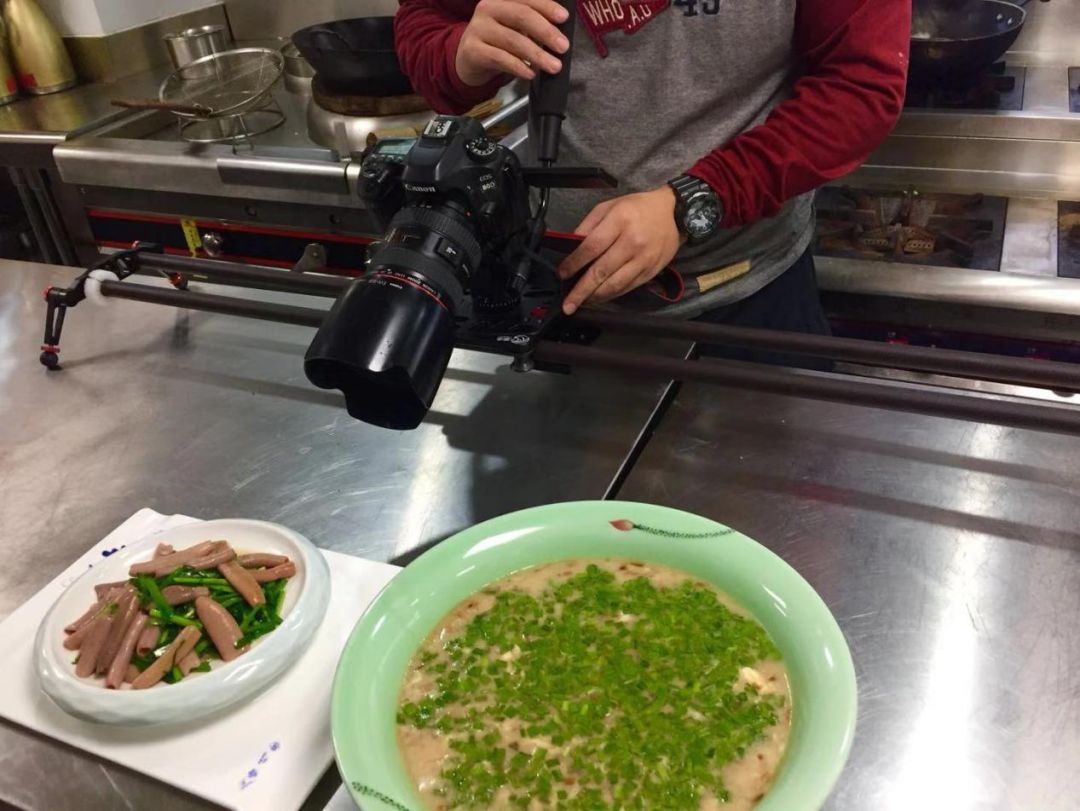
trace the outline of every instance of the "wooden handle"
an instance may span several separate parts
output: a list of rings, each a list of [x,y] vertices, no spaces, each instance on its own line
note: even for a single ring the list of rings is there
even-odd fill
[[[141,99],[139,100],[113,100],[111,105],[131,109],[156,109],[165,110],[177,113],[202,117],[209,117],[213,111],[208,107],[199,104],[187,105],[171,102],[167,102],[155,99]]]

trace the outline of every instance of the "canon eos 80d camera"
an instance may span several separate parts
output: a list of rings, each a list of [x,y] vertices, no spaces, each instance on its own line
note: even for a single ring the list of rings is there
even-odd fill
[[[362,160],[360,194],[385,235],[369,254],[367,273],[351,285],[334,304],[305,357],[305,374],[318,387],[343,391],[348,412],[357,419],[388,428],[407,429],[418,425],[429,409],[455,346],[508,353],[525,350],[559,312],[561,287],[553,268],[535,253],[543,233],[546,193],[536,215],[531,214],[528,175],[539,185],[596,185],[600,173],[587,170],[522,169],[515,153],[488,138],[479,122],[467,117],[435,117],[419,139],[381,140]]]

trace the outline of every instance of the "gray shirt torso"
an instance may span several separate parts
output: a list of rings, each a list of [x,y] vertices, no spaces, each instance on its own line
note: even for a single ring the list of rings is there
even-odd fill
[[[790,96],[794,66],[792,47],[796,0],[706,0],[693,6],[697,14],[688,17],[678,5],[659,11],[633,34],[618,30],[603,35],[609,54],[602,59],[580,18],[575,33],[568,115],[563,130],[559,164],[602,166],[619,180],[619,189],[608,192],[558,190],[553,193],[548,225],[555,230],[572,231],[593,206],[606,197],[656,188],[688,170],[697,160],[763,121],[776,106]],[[812,194],[795,197],[775,216],[741,228],[723,230],[701,245],[682,249],[673,264],[687,279],[687,293],[680,302],[665,306],[664,314],[688,317],[747,297],[781,274],[807,249],[813,233]],[[713,272],[750,260],[750,271],[717,286]]]

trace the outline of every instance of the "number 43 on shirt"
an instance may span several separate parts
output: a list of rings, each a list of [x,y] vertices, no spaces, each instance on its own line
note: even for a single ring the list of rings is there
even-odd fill
[[[700,13],[707,15],[714,15],[718,14],[722,0],[685,0],[673,0],[672,5],[683,10],[683,15],[689,17],[698,16],[700,7]]]

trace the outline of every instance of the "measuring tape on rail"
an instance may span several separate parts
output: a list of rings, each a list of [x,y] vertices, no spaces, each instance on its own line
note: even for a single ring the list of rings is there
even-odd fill
[[[181,219],[180,222],[185,238],[187,246],[193,257],[197,256],[199,251],[202,247],[202,239],[195,221],[191,219]]]

